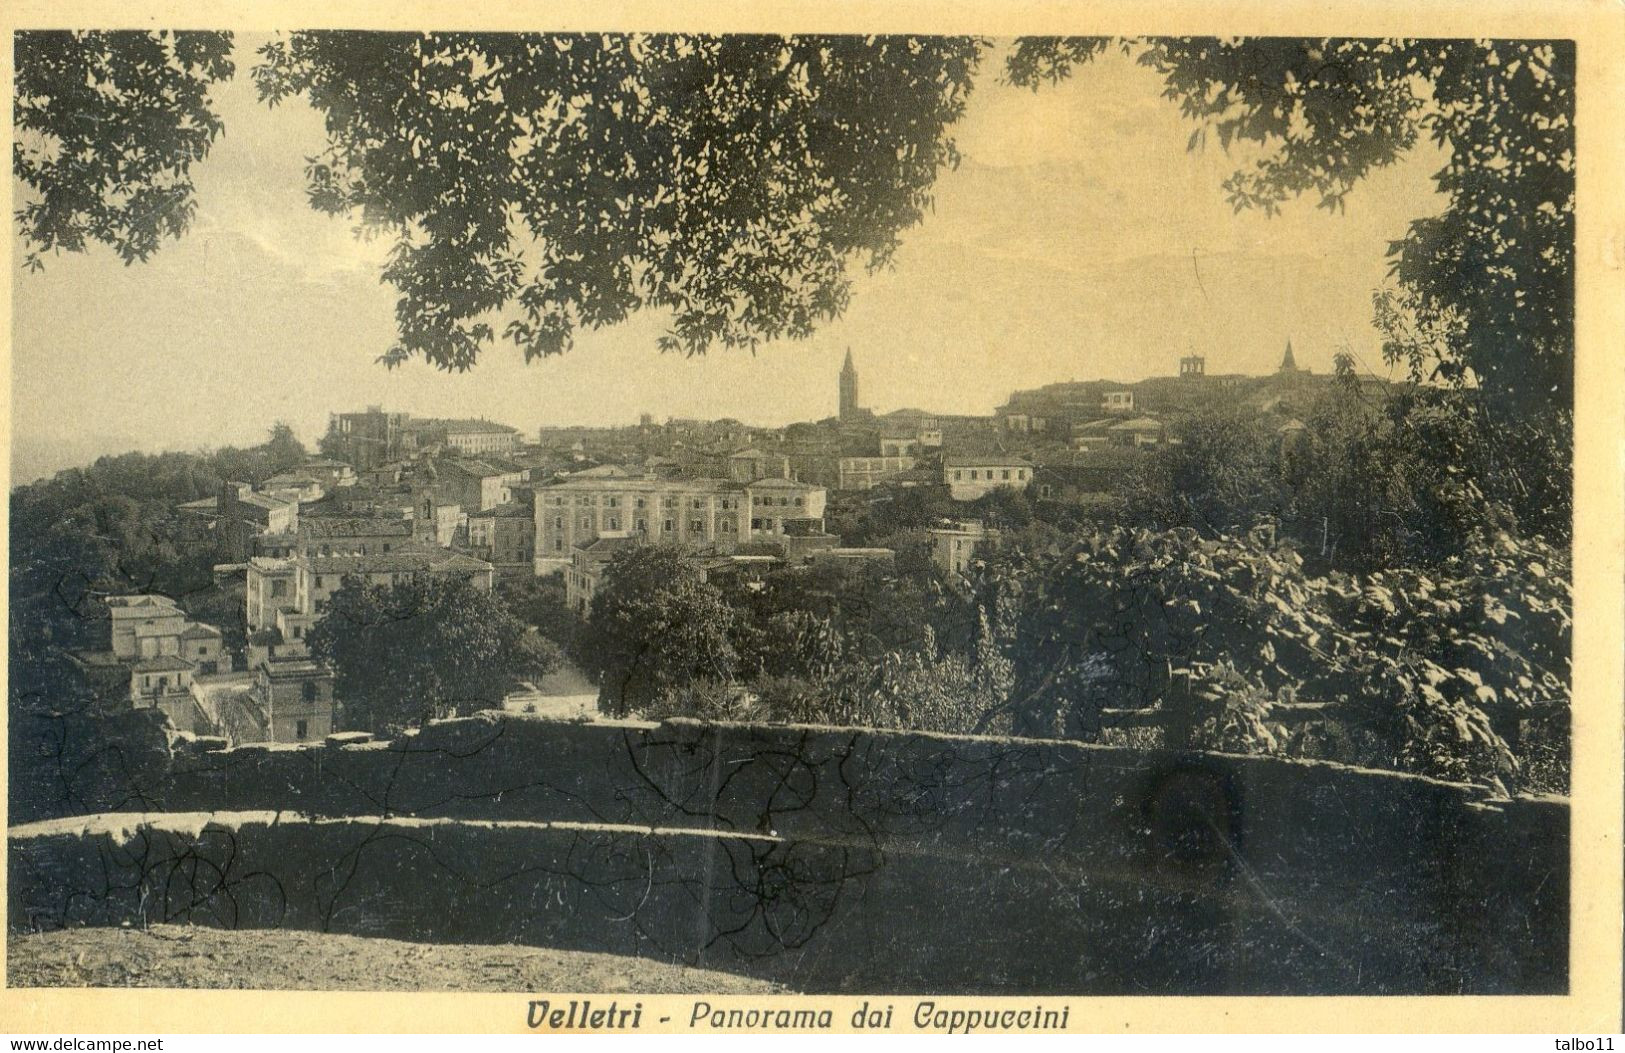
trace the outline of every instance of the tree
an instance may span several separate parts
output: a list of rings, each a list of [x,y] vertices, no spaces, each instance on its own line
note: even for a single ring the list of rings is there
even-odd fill
[[[14,174],[32,193],[15,215],[29,248],[22,262],[31,269],[42,267],[41,252],[82,251],[93,241],[111,246],[126,263],[146,260],[165,238],[180,237],[195,210],[190,167],[204,158],[223,127],[210,105],[209,88],[233,74],[230,32],[136,32],[27,31],[15,34]]]
[[[314,31],[286,34],[263,48],[252,76],[267,103],[303,96],[327,119],[328,145],[308,166],[311,205],[391,233],[396,245],[384,275],[398,290],[399,340],[385,361],[420,355],[446,369],[468,369],[497,334],[486,316],[508,306],[519,311],[503,333],[532,357],[565,351],[578,328],[612,324],[645,307],[673,313],[664,347],[692,352],[808,333],[846,307],[848,260],[884,266],[903,231],[923,217],[935,178],[958,159],[949,130],[963,110],[988,41],[964,37],[389,33]],[[1572,41],[1248,38],[1148,38],[1120,42],[1164,78],[1165,94],[1199,125],[1191,141],[1256,142],[1265,155],[1225,183],[1235,206],[1269,209],[1304,193],[1333,210],[1363,177],[1428,137],[1450,149],[1436,181],[1451,203],[1441,216],[1419,218],[1391,253],[1402,309],[1442,337],[1421,359],[1395,340],[1384,352],[1444,380],[1470,378],[1524,419],[1572,405],[1575,51]],[[18,214],[36,254],[103,241],[136,260],[184,229],[191,207],[189,173],[220,129],[206,90],[231,72],[229,33],[20,33],[17,130],[43,141],[14,154],[14,172],[38,197]],[[1106,38],[1022,38],[1007,60],[1007,78],[1029,88],[1062,78],[1109,46]]]
[[[510,303],[520,311],[504,333],[531,358],[564,351],[576,329],[617,323],[644,306],[672,312],[664,347],[691,352],[806,334],[846,306],[848,256],[883,266],[897,246],[897,233],[923,216],[933,180],[956,157],[945,130],[962,112],[982,45],[964,38],[302,32],[268,44],[254,73],[262,98],[272,103],[300,94],[326,117],[330,143],[309,167],[311,204],[391,232],[397,240],[384,277],[399,289],[400,340],[385,360],[420,354],[443,369],[467,369],[496,334],[481,317]]]
[[[602,587],[594,594],[580,649],[588,671],[600,684],[600,706],[607,714],[624,715],[645,708],[696,682],[729,682],[739,659],[729,638],[735,614],[716,587],[705,582],[697,559],[678,546],[636,545],[616,553],[605,568]]]
[[[301,465],[306,461],[308,454],[302,442],[297,438],[290,425],[283,421],[277,421],[273,426],[262,448],[275,474],[291,470]]]
[[[802,671],[785,665],[800,648],[787,649],[788,632],[813,632],[816,639],[829,635],[842,661],[870,666],[884,654],[933,649],[938,639],[950,650],[962,650],[975,635],[975,610],[968,600],[951,590],[938,569],[926,562],[910,573],[877,564],[854,566],[828,564],[788,568],[770,576],[760,587],[728,594],[738,613],[734,623],[736,645],[746,672],[765,671],[782,675],[799,675]],[[823,645],[806,652],[811,656],[825,653]]]
[[[522,681],[544,675],[559,665],[559,650],[511,615],[495,597],[462,580],[420,575],[390,587],[347,578],[307,637],[312,654],[332,664],[341,722],[347,728],[378,731],[481,708],[499,707],[505,695]]]
[[[1514,745],[1523,722],[1536,718],[1562,723],[1568,708],[1570,621],[1566,558],[1550,546],[1484,530],[1436,567],[1386,569],[1366,575],[1310,575],[1295,552],[1226,537],[1203,538],[1190,530],[1117,530],[1084,535],[1063,558],[1002,569],[1020,615],[1008,653],[1015,674],[1007,702],[1017,733],[1092,738],[1102,733],[1102,709],[1158,708],[1168,725],[1190,729],[1189,743],[1264,752],[1292,752],[1286,731],[1269,717],[1272,706],[1299,699],[1331,703],[1349,740],[1338,760],[1447,778],[1514,785],[1521,771]],[[1178,691],[1178,672],[1192,676],[1193,690]]]
[[[578,649],[582,620],[569,606],[563,581],[558,575],[536,578],[523,578],[500,583],[497,588],[497,595],[513,615],[528,625],[535,627],[542,636],[557,645],[565,654],[573,656]]]
[[[1164,79],[1164,94],[1199,126],[1190,143],[1194,149],[1210,130],[1224,147],[1243,140],[1266,148],[1253,167],[1235,172],[1225,185],[1234,206],[1274,210],[1286,199],[1310,193],[1322,207],[1335,210],[1364,175],[1395,160],[1425,136],[1448,148],[1448,159],[1434,180],[1451,202],[1442,215],[1417,219],[1389,256],[1405,310],[1443,338],[1422,353],[1391,341],[1384,353],[1428,377],[1449,380],[1471,377],[1521,417],[1568,411],[1573,399],[1574,118],[1575,49],[1572,41],[1152,38],[1122,42]],[[1032,88],[1061,79],[1108,47],[1105,38],[1022,39],[1007,63],[1011,81]]]
[[[1255,415],[1240,407],[1215,407],[1182,418],[1172,427],[1175,443],[1154,452],[1129,478],[1124,494],[1128,521],[1162,528],[1191,527],[1209,535],[1247,530],[1259,517],[1279,515],[1284,498],[1276,434]]]
[[[1030,526],[1034,519],[1033,505],[1025,491],[1006,486],[999,486],[970,503],[970,511],[974,518],[981,519],[987,527],[1000,530],[1019,530]]]
[[[1455,438],[1473,466],[1492,466],[1492,474],[1465,480],[1477,492],[1505,501],[1521,520],[1559,542],[1571,536],[1572,499],[1575,140],[1575,45],[1561,40],[1454,40],[1153,38],[1120,42],[1163,78],[1164,92],[1198,126],[1189,143],[1195,149],[1211,131],[1223,148],[1241,140],[1263,147],[1262,156],[1224,184],[1235,207],[1275,210],[1287,199],[1309,194],[1334,210],[1367,173],[1393,162],[1425,136],[1448,151],[1434,182],[1450,203],[1440,215],[1418,218],[1389,251],[1394,287],[1374,292],[1374,322],[1384,337],[1384,358],[1407,367],[1414,380],[1454,387],[1461,397],[1436,404],[1466,426]],[[1111,44],[1105,38],[1022,39],[1008,60],[1007,74],[1014,83],[1034,89],[1065,77]]]

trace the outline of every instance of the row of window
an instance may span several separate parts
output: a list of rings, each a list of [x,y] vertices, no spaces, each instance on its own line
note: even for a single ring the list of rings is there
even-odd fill
[[[605,530],[609,532],[619,532],[622,528],[622,518],[617,515],[607,515],[605,519]],[[718,520],[718,529],[724,532],[737,531],[735,520],[728,518],[723,518]],[[579,529],[583,532],[590,532],[594,529],[592,517],[582,516],[579,521]],[[695,532],[703,532],[706,528],[706,521],[702,519],[691,519],[689,528]],[[633,530],[643,532],[647,530],[647,519],[639,517],[633,520]],[[564,516],[555,516],[553,520],[553,529],[560,532],[564,529]],[[674,520],[669,518],[665,521],[664,532],[671,533],[674,528]]]
[[[721,533],[737,533],[738,529],[737,524],[731,518],[719,521],[717,528]],[[702,519],[689,520],[689,532],[703,535],[706,531],[706,521]],[[614,533],[621,531],[621,521],[619,517],[611,516],[606,519],[605,530]],[[632,530],[636,533],[643,534],[648,532],[648,524],[646,519],[638,518],[633,521]],[[677,524],[676,520],[668,518],[662,522],[661,530],[663,534],[675,533]],[[562,551],[564,547],[564,538],[555,535],[553,542],[554,551]],[[581,531],[592,532],[591,520],[584,518],[581,522]],[[562,529],[562,516],[555,519],[555,529]],[[753,524],[760,521],[753,520]]]
[[[361,544],[335,550],[330,544],[324,544],[318,547],[314,545],[308,545],[305,549],[305,556],[325,556],[369,555],[380,549],[370,548],[365,542]],[[387,553],[392,551],[392,542],[381,542],[381,552]]]
[[[1015,480],[1019,481],[1028,479],[1028,470],[1023,468],[1011,469],[955,469],[953,473],[954,481],[965,481],[964,477],[967,472],[969,481],[976,481],[980,479],[988,481],[1008,481]]]
[[[551,496],[546,499],[546,505],[557,507],[575,506],[580,507],[597,507],[600,499],[595,495],[581,495],[573,498],[565,496]],[[739,508],[738,499],[731,497],[715,498],[718,507],[725,512]],[[694,497],[689,499],[689,508],[696,510],[702,510],[708,507],[711,498]],[[679,507],[680,499],[667,496],[659,499],[659,508],[670,510]],[[603,500],[604,507],[614,509],[622,507],[622,498],[618,496],[606,496]],[[631,500],[632,506],[639,510],[647,508],[653,499],[639,497]]]
[[[784,496],[756,495],[752,502],[758,506],[805,507],[806,499],[802,496],[789,497]],[[739,503],[735,498],[720,498],[715,501],[719,511],[733,511],[738,509]],[[708,498],[690,498],[689,509],[699,511],[708,509]],[[596,507],[598,498],[589,496],[577,499],[574,504],[579,507]],[[668,497],[660,500],[660,508],[667,510],[678,508],[678,499]],[[621,508],[621,500],[616,497],[606,497],[604,506],[609,509]],[[570,502],[566,499],[556,497],[549,499],[548,504],[561,507]],[[638,498],[632,503],[636,509],[641,510],[647,508],[647,498]],[[555,517],[556,526],[562,524],[562,517]]]

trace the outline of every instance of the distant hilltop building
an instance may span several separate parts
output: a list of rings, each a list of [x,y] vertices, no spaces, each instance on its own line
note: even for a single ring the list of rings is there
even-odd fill
[[[1125,383],[1107,379],[1050,383],[1041,387],[1014,391],[994,415],[1000,433],[1017,436],[1041,436],[1069,443],[1077,450],[1092,450],[1115,445],[1158,445],[1168,441],[1165,416],[1197,412],[1212,407],[1221,398],[1228,405],[1286,418],[1307,412],[1307,400],[1334,379],[1332,372],[1318,373],[1298,363],[1294,344],[1288,339],[1276,369],[1259,374],[1209,372],[1205,356],[1192,352],[1178,357],[1178,372]],[[1356,378],[1361,388],[1375,394],[1391,388],[1389,380],[1365,372]]]
[[[859,401],[859,386],[858,375],[850,349],[848,348],[840,375],[839,384],[839,417],[843,420],[850,420],[860,415],[862,408]]]
[[[424,452],[448,451],[466,455],[508,454],[518,446],[520,432],[509,426],[482,419],[414,418],[404,413],[387,413],[375,406],[361,412],[331,414],[328,431],[321,443],[323,455],[354,466],[360,472]]]

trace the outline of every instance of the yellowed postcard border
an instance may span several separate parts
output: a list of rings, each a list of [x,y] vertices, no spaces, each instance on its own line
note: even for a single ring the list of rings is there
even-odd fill
[[[681,3],[662,0],[490,4],[477,8],[458,2],[368,3],[301,0],[232,5],[16,0],[0,8],[0,29],[37,28],[232,28],[246,31],[309,28],[875,32],[1124,35],[1290,35],[1568,38],[1578,40],[1577,342],[1574,729],[1570,994],[1565,996],[1260,998],[1188,997],[1056,998],[633,996],[620,1001],[642,1004],[642,1032],[686,1031],[697,1000],[719,1007],[828,1008],[835,1031],[848,1031],[860,1004],[894,1006],[893,1029],[912,1031],[911,1015],[922,999],[955,1008],[1067,1008],[1067,1030],[1086,1032],[1618,1032],[1622,1013],[1622,760],[1625,744],[1622,613],[1625,609],[1625,489],[1625,369],[1621,369],[1625,322],[1625,6],[1612,2],[1303,2],[1037,2],[881,0]],[[526,1032],[530,1000],[570,995],[0,989],[0,1030],[23,1034],[240,1032]],[[8,45],[0,56],[8,128],[12,54]],[[7,238],[5,328],[17,266]],[[9,442],[10,370],[2,413]]]

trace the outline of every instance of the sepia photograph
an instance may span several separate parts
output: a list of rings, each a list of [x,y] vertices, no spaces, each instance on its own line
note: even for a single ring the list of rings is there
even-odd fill
[[[743,996],[911,996],[885,1024],[956,1029],[952,998],[1019,997],[1024,1031],[1089,1028],[1065,999],[1110,996],[1570,995],[1573,989],[1576,525],[1577,44],[1554,36],[1035,35],[205,28],[196,19],[13,31],[5,987],[508,993],[528,997],[529,1029],[651,1027],[635,994],[705,996],[668,1029],[828,1028],[814,1003],[787,1023]],[[1607,743],[1619,733],[1617,697],[1596,709]]]

